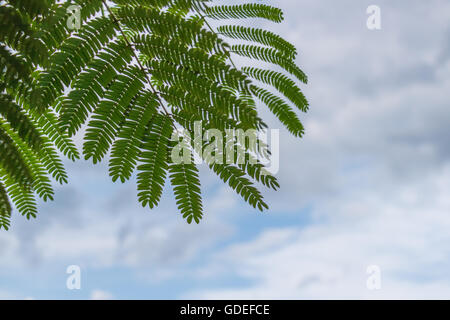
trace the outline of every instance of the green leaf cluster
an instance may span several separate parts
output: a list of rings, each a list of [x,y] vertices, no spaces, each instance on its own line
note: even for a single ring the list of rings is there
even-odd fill
[[[48,0],[2,0],[0,11],[0,63],[3,71],[0,80],[0,228],[9,229],[12,208],[10,200],[20,212],[29,218],[37,215],[35,194],[44,200],[53,199],[52,178],[61,183],[68,181],[59,156],[63,154],[73,160],[80,156],[70,138],[85,128],[83,156],[95,163],[108,160],[111,180],[124,182],[136,175],[138,201],[152,209],[159,204],[166,181],[170,182],[179,210],[188,223],[199,223],[203,216],[199,171],[195,162],[175,163],[171,156],[174,146],[171,136],[181,128],[190,134],[194,133],[195,122],[201,121],[207,129],[217,129],[225,136],[228,129],[261,130],[268,128],[257,112],[256,100],[267,106],[294,136],[301,137],[304,129],[296,111],[307,112],[308,104],[297,83],[307,83],[307,77],[295,62],[297,52],[293,45],[271,31],[226,23],[230,20],[263,19],[277,23],[283,20],[282,10],[263,4],[222,5],[208,0],[79,0],[65,2]],[[267,145],[257,149],[234,138],[229,146],[245,155],[244,163],[237,157],[226,163],[218,163],[200,153],[209,168],[251,205],[261,211],[268,208],[256,183],[275,190],[280,186],[277,181],[255,157],[259,154],[268,155]],[[239,69],[232,60],[237,55],[271,64],[276,70],[256,68],[251,64]],[[66,22],[74,15],[67,8],[74,4],[80,7],[80,30],[71,30]],[[194,153],[196,144],[191,140],[186,147]],[[218,27],[212,28],[208,20],[214,20]],[[233,46],[226,42],[233,39]]]
[[[49,65],[50,51],[43,40],[44,21],[50,19],[53,3],[45,0],[3,0],[0,9],[0,68],[2,72],[0,76],[0,228],[9,229],[12,210],[11,201],[20,213],[28,218],[37,217],[36,195],[45,201],[53,199],[54,194],[51,179],[59,183],[66,183],[68,178],[63,166],[60,153],[74,160],[80,157],[73,143],[65,133],[60,129],[58,116],[52,109],[42,109],[36,103],[36,98],[40,96],[36,79],[38,72]]]

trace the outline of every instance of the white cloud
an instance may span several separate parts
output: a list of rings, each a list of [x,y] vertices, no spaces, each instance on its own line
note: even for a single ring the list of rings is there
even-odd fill
[[[307,226],[267,230],[254,240],[234,245],[217,255],[211,264],[205,267],[211,276],[236,275],[246,280],[251,285],[193,292],[188,297],[215,299],[296,299],[397,298],[450,298],[449,254],[450,250],[450,199],[450,184],[450,165],[426,179],[423,183],[399,187],[395,193],[387,196],[377,192],[352,192],[346,197],[332,200],[319,206],[316,214],[322,218]],[[366,267],[377,264],[381,269],[382,289],[370,292],[366,286]]]
[[[96,289],[91,292],[90,299],[93,300],[111,300],[113,299],[113,295],[109,292],[102,290]]]

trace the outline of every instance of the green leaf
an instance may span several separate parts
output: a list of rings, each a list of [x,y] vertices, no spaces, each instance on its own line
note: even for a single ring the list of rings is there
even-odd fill
[[[143,207],[148,206],[153,209],[159,203],[162,193],[168,168],[169,150],[169,144],[172,133],[172,128],[171,119],[164,115],[156,114],[148,126],[147,134],[144,136],[141,148],[142,151],[139,157],[138,173],[137,177],[138,197]]]
[[[193,222],[199,223],[203,216],[203,210],[200,186],[200,182],[197,168],[193,162],[193,158],[191,156],[191,163],[185,163],[183,162],[178,164],[174,163],[170,163],[169,166],[170,179],[178,208],[183,216],[189,224]]]
[[[240,26],[236,25],[224,25],[217,28],[218,33],[225,36],[235,39],[243,40],[256,42],[264,45],[269,46],[275,49],[281,54],[287,58],[291,59],[295,58],[296,54],[296,48],[292,44],[285,40],[281,37],[271,32],[266,30],[249,27]]]
[[[206,11],[206,17],[212,18],[220,20],[225,19],[234,19],[257,18],[263,18],[275,22],[279,23],[283,20],[283,16],[282,11],[278,8],[262,4],[252,4],[232,5],[228,6],[224,5],[209,7]]]
[[[4,186],[0,180],[0,229],[3,228],[9,231],[11,214],[12,210],[11,205],[8,197],[7,192]]]
[[[256,59],[277,65],[281,67],[291,74],[295,76],[297,79],[306,84],[308,81],[306,74],[291,60],[287,58],[275,50],[275,49],[250,45],[233,45],[231,51],[239,55],[251,58]]]
[[[120,179],[123,183],[130,178],[134,170],[140,154],[140,144],[148,128],[148,126],[157,111],[158,103],[155,96],[152,92],[148,91],[138,97],[134,103],[125,122],[121,128],[117,139],[112,148],[109,173],[113,181]]]

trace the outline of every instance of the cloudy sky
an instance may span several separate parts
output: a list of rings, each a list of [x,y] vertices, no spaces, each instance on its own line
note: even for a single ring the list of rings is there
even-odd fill
[[[0,298],[115,299],[246,298],[252,299],[377,298],[450,298],[450,85],[450,2],[446,0],[375,0],[371,1],[359,0],[271,0],[258,2],[280,6],[285,12],[285,23],[264,25],[295,43],[299,51],[298,63],[309,76],[311,82],[303,88],[311,106],[310,112],[301,116],[306,128],[306,136],[300,140],[293,139],[282,129],[280,139],[280,191],[264,193],[272,209],[263,214],[256,212],[204,168],[201,172],[206,215],[201,225],[187,225],[179,215],[170,188],[157,210],[150,211],[138,205],[134,183],[111,184],[106,166],[80,162],[67,164],[71,184],[57,188],[55,202],[41,205],[38,219],[29,222],[16,214],[9,232],[0,231]],[[374,4],[381,8],[381,30],[368,30],[366,8]],[[66,268],[77,264],[81,269],[81,290],[68,290]],[[380,269],[381,289],[369,290],[367,284],[369,265]],[[280,128],[280,124],[269,115],[268,120],[272,128]],[[248,25],[262,22],[247,21]]]

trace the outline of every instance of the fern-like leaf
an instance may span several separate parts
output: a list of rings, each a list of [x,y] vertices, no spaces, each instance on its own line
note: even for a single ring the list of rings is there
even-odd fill
[[[284,56],[289,59],[294,59],[296,55],[296,48],[290,43],[278,35],[266,30],[236,25],[226,25],[217,27],[217,32],[220,34],[228,37],[234,39],[256,42],[264,45],[269,46],[275,49]]]
[[[161,197],[168,169],[169,149],[170,141],[172,133],[171,119],[166,116],[160,114],[156,114],[149,125],[147,133],[143,138],[142,151],[139,157],[138,174],[137,178],[138,196],[139,200],[144,207],[148,205],[150,208],[154,208],[159,202]]]
[[[140,155],[140,151],[139,147],[143,138],[147,133],[148,125],[157,111],[158,103],[153,93],[148,91],[139,96],[133,104],[128,116],[120,130],[118,137],[112,148],[110,164],[110,175],[115,182],[119,177],[122,182],[129,179],[134,170]]]
[[[306,84],[308,81],[306,74],[291,60],[279,53],[275,49],[250,45],[240,45],[242,44],[232,46],[232,52],[239,55],[247,57],[256,59],[277,65],[281,67],[291,74],[295,76],[297,79]]]
[[[7,193],[7,191],[4,186],[0,179],[0,231],[3,227],[5,230],[9,230],[10,225],[10,221],[12,209],[11,206]]]
[[[105,95],[105,99],[101,101],[96,109],[88,126],[85,137],[85,142],[83,147],[83,151],[86,159],[92,158],[94,164],[98,162],[106,155],[117,135],[122,121],[123,114],[125,114],[131,102],[144,86],[142,72],[138,68],[130,68],[117,77]]]
[[[244,67],[243,70],[244,72],[253,78],[266,84],[271,85],[277,89],[281,93],[297,106],[300,111],[306,112],[308,109],[308,102],[303,94],[295,82],[283,74],[275,71],[269,70],[265,70],[257,68],[249,67]]]
[[[294,136],[301,137],[304,133],[304,128],[298,117],[291,107],[280,98],[268,91],[262,88],[254,86],[253,91],[258,98],[264,103],[268,106],[268,107],[278,118],[287,128]]]
[[[282,11],[278,8],[262,4],[243,4],[241,5],[222,5],[209,7],[206,11],[206,17],[212,18],[220,20],[225,19],[233,19],[256,18],[262,18],[278,23],[283,21],[283,16]]]
[[[191,155],[191,161],[188,163],[180,162],[182,163],[170,163],[169,168],[170,178],[178,208],[183,216],[189,224],[193,222],[199,223],[203,216],[203,209],[201,196],[200,183],[197,166],[193,163],[193,159]]]

